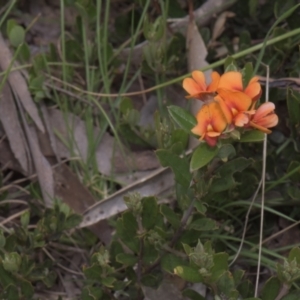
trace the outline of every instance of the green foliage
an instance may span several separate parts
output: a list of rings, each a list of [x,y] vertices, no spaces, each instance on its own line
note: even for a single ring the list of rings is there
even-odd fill
[[[156,1],[152,8],[149,0],[138,0],[122,13],[110,8],[112,1],[63,0],[60,5],[72,5],[76,14],[76,23],[70,27],[71,32],[65,35],[63,25],[59,45],[50,45],[49,53],[31,56],[30,47],[25,41],[26,30],[11,18],[6,24],[6,34],[11,45],[17,48],[17,57],[28,69],[28,89],[37,103],[42,100],[49,106],[57,106],[63,111],[85,117],[91,129],[98,124],[102,135],[107,131],[133,149],[154,149],[162,166],[171,168],[176,181],[172,197],[146,196],[133,193],[124,197],[128,210],[109,221],[115,232],[111,245],[98,246],[96,237],[81,229],[75,229],[82,219],[63,204],[57,201],[52,208],[36,208],[33,204],[9,230],[0,229],[0,299],[31,299],[37,289],[51,288],[59,279],[57,270],[59,261],[53,261],[49,254],[55,242],[81,248],[87,262],[81,267],[85,277],[82,283],[81,299],[142,299],[144,286],[157,288],[168,275],[181,277],[186,287],[191,283],[203,283],[215,299],[255,299],[252,272],[257,260],[255,249],[258,240],[257,201],[249,216],[245,244],[239,256],[240,261],[232,267],[229,263],[237,252],[242,234],[246,209],[260,179],[261,161],[259,142],[263,141],[265,134],[255,130],[229,131],[228,137],[239,139],[239,144],[233,144],[229,138],[211,148],[203,141],[189,156],[185,152],[192,130],[197,124],[196,118],[185,109],[175,106],[172,96],[167,95],[166,85],[183,80],[180,76],[186,72],[186,36],[172,31],[173,26],[166,23],[168,18],[186,17],[188,10],[180,1]],[[226,71],[242,70],[244,88],[252,77],[258,70],[264,77],[265,71],[259,63],[269,64],[271,77],[297,77],[300,71],[299,56],[299,34],[279,40],[299,26],[297,0],[264,1],[250,0],[246,3],[239,1],[229,9],[236,13],[235,19],[227,20],[217,44],[227,48],[228,54],[224,67]],[[270,99],[276,103],[281,125],[270,138],[268,154],[267,187],[277,189],[266,198],[267,235],[277,227],[273,212],[292,221],[299,215],[299,193],[299,93],[294,89],[295,81],[287,90],[271,86]],[[288,257],[274,269],[275,263],[288,248],[263,250],[261,263],[275,275],[265,282],[260,296],[262,300],[276,299],[282,289],[288,290],[283,300],[299,299],[299,291],[293,289],[300,279],[300,248],[291,249]],[[123,94],[136,85],[137,78],[140,89],[156,86],[157,110],[154,114],[154,125],[141,125],[141,98],[130,98]],[[88,185],[99,173],[98,169],[72,159],[70,164]],[[260,55],[249,49],[254,41],[269,40],[269,36],[279,39],[272,46],[262,47]],[[113,191],[113,178],[103,179],[97,197]],[[209,44],[207,62],[220,66],[215,55],[216,47]],[[187,288],[181,294],[190,299],[206,299],[194,290]],[[200,29],[206,45],[213,35],[209,27]],[[140,63],[134,50],[143,44],[143,58]],[[81,236],[74,241],[65,233],[70,229]],[[249,55],[236,61],[232,56],[244,51]],[[1,212],[7,213],[6,205],[0,206]],[[93,141],[94,131],[86,132]],[[147,101],[149,94],[145,92],[142,99]],[[2,191],[1,200],[9,194]],[[117,16],[111,19],[112,10]]]
[[[28,227],[31,219],[28,211],[24,212],[21,218],[21,224],[8,233],[0,231],[0,297],[4,299],[31,299],[34,293],[34,286],[38,281],[46,288],[52,287],[56,279],[57,275],[55,271],[53,262],[48,258],[44,258],[42,262],[37,263],[36,257],[43,254],[42,249],[47,249],[50,241],[57,241],[66,230],[76,227],[81,222],[81,217],[71,212],[70,208],[61,202],[56,201],[53,209],[46,209],[34,230],[29,230]]]

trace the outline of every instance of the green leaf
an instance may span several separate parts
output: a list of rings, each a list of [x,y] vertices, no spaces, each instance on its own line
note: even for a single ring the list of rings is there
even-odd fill
[[[56,280],[57,276],[55,272],[54,271],[50,271],[42,280],[43,282],[46,286],[47,287],[49,288],[53,286]]]
[[[19,269],[21,264],[21,259],[20,255],[16,252],[13,252],[9,253],[5,253],[4,258],[4,259],[2,262],[3,266],[6,271],[13,272],[18,272]]]
[[[239,284],[237,288],[243,298],[243,299],[249,297],[254,294],[254,289],[253,284],[249,281],[251,280],[246,280]]]
[[[253,76],[253,66],[251,62],[247,62],[242,70],[243,85],[244,89],[246,88],[249,82]]]
[[[253,142],[260,142],[264,140],[265,133],[262,132],[258,130],[250,130],[252,131],[247,131],[243,134],[242,135],[239,141],[242,142],[248,142],[246,143]]]
[[[96,286],[98,287],[89,286],[85,286],[82,291],[81,298],[83,300],[97,300],[101,299],[103,293],[100,287]]]
[[[223,252],[219,253],[217,253],[213,255],[213,262],[214,264],[211,270],[212,277],[211,277],[213,281],[217,281],[220,276],[226,271],[228,270],[228,254]]]
[[[281,284],[278,278],[276,277],[270,277],[272,278],[268,279],[263,288],[262,293],[262,299],[265,300],[275,300],[278,295],[280,291]]]
[[[8,21],[7,19],[6,28],[6,33],[8,37],[9,35],[11,30],[16,26],[18,26],[18,25],[17,21],[13,19],[9,19]]]
[[[247,159],[243,157],[239,157],[239,158],[234,159],[224,164],[217,169],[217,173],[219,173],[221,178],[223,178],[229,175],[232,175],[237,172],[240,172],[247,168],[252,162],[250,159]]]
[[[236,182],[233,177],[232,175],[228,175],[228,177],[214,179],[211,185],[210,189],[210,193],[218,193],[220,192],[229,190],[235,187],[236,186]]]
[[[133,103],[131,99],[131,98],[124,97],[124,99],[123,97],[119,105],[119,107],[120,111],[124,114],[125,113],[129,110],[133,109],[134,108]]]
[[[235,296],[236,298],[232,298],[235,299],[238,297],[239,293],[238,292],[235,288],[234,280],[232,274],[228,271],[224,272],[223,273],[220,277],[217,282],[218,291],[229,297],[231,297]]]
[[[69,216],[66,220],[64,224],[64,229],[66,230],[74,228],[81,223],[82,219],[82,216],[75,214],[73,214]]]
[[[240,284],[243,277],[245,273],[245,271],[240,269],[236,269],[238,270],[233,271],[233,275],[235,284],[236,286]]]
[[[172,147],[170,149],[174,154],[178,154],[178,155],[182,154],[184,150],[185,150],[188,143],[189,138],[189,134],[187,132],[180,128],[173,130],[171,137],[171,143]]]
[[[145,265],[152,265],[158,258],[158,252],[155,247],[155,246],[146,241],[144,243],[144,248],[143,255],[142,259]]]
[[[15,279],[12,275],[12,274],[7,271],[3,268],[2,264],[0,264],[0,286],[4,287],[5,288],[9,286],[10,285],[15,283]]]
[[[16,25],[10,30],[9,35],[9,39],[11,44],[15,47],[17,47],[24,42],[25,36],[25,32],[24,28],[18,25]]]
[[[192,300],[205,300],[205,298],[197,292],[195,290],[189,289],[185,289],[182,293],[183,296],[188,298]]]
[[[2,229],[0,229],[0,249],[4,247],[6,242],[6,239],[3,233]]]
[[[153,287],[151,288],[157,289],[160,285],[162,282],[162,274],[160,273],[152,272],[151,274],[147,274],[142,277],[141,282],[144,286]]]
[[[18,287],[17,289],[16,285],[12,284],[10,285],[6,288],[4,294],[5,292],[5,299],[11,300],[15,299],[19,299]]]
[[[288,261],[291,262],[295,259],[296,259],[298,265],[299,263],[300,265],[300,248],[298,247],[294,247],[290,252],[288,257]]]
[[[300,298],[300,291],[298,290],[291,292],[287,295],[280,299],[283,300],[299,300]]]
[[[102,269],[99,265],[95,264],[91,265],[93,266],[88,267],[84,267],[83,270],[84,274],[88,280],[94,280],[99,281],[102,273]]]
[[[216,147],[211,147],[205,143],[201,143],[195,150],[192,155],[190,166],[191,171],[195,171],[203,167],[209,163],[217,154],[218,152],[218,148]]]
[[[136,219],[131,212],[127,211],[127,212],[123,213],[122,217],[117,220],[116,227],[117,233],[122,240],[122,242],[126,244],[130,249],[136,253],[138,253],[139,249],[139,240],[137,237],[137,233],[138,225]]]
[[[157,199],[154,197],[144,197],[142,200],[142,215],[141,213],[142,221],[142,227],[148,230],[153,228],[156,224],[157,219],[158,211]]]
[[[198,201],[195,203],[195,207],[198,212],[199,213],[204,216],[207,210],[207,208],[202,202]]]
[[[222,148],[220,148],[217,156],[224,162],[226,162],[231,158],[233,158],[236,154],[235,148],[230,144],[225,144],[220,147]]]
[[[165,271],[173,274],[175,268],[178,266],[188,265],[188,262],[178,257],[173,254],[167,254],[162,257],[161,264],[162,269]]]
[[[136,219],[134,215],[130,212],[125,212],[122,216],[123,225],[125,230],[132,234],[136,234],[136,233],[138,229],[138,224]]]
[[[239,70],[238,69],[235,59],[231,56],[228,56],[225,60],[224,65],[224,69],[225,71],[223,72],[235,71]]]
[[[191,129],[196,126],[197,122],[196,118],[191,114],[187,111],[177,106],[169,106],[168,109],[169,112],[174,121],[183,129],[189,133],[191,133]]]
[[[26,228],[27,228],[27,227],[29,223],[30,217],[30,213],[29,211],[25,211],[21,216],[20,220],[23,227]]]
[[[20,281],[20,286],[22,294],[24,295],[26,299],[31,299],[32,295],[33,297],[34,291],[32,284],[28,281],[24,279],[19,279]]]
[[[289,118],[288,120],[293,124],[299,124],[300,120],[300,93],[290,88],[288,88],[287,91],[287,106],[289,114]]]
[[[198,269],[188,266],[178,266],[174,269],[174,273],[183,279],[189,282],[195,283],[199,282],[203,282],[203,278],[199,272]]]
[[[114,277],[107,276],[109,277],[105,277],[101,279],[102,284],[106,286],[107,287],[112,288],[113,286],[113,284],[116,280],[116,278]]]
[[[178,156],[167,150],[158,150],[157,149],[156,154],[162,166],[166,167],[170,167],[174,173],[175,177],[175,180],[179,183],[185,188],[189,188],[191,182],[192,176],[192,175],[189,170],[189,164],[187,159],[185,158],[181,158]]]
[[[180,226],[180,219],[178,215],[168,206],[166,204],[162,204],[160,208],[160,210],[161,212],[171,225],[176,229]]]
[[[138,260],[139,259],[135,256],[131,254],[127,253],[121,253],[116,256],[116,261],[124,265],[128,266],[132,266],[136,264]]]
[[[212,220],[214,219],[206,218],[201,218],[199,219],[194,221],[189,225],[189,229],[194,229],[198,231],[203,231],[214,230],[218,228],[216,221]]]

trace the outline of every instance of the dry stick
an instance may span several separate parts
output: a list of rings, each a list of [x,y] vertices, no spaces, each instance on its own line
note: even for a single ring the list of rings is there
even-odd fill
[[[265,194],[265,182],[266,166],[267,146],[267,138],[266,133],[264,137],[263,150],[263,156],[262,177],[262,187],[261,208],[261,214],[260,225],[259,246],[258,259],[257,272],[255,289],[255,293],[254,297],[257,297],[258,293],[259,279],[260,275],[261,259],[262,251],[263,235],[264,215]],[[266,66],[267,72],[267,78],[266,91],[265,95],[266,99],[265,103],[269,101],[269,83],[268,85],[269,79],[269,66]]]

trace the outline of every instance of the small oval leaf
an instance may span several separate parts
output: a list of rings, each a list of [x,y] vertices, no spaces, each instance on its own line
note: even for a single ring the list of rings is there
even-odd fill
[[[190,166],[191,171],[194,171],[199,169],[203,167],[209,163],[218,153],[218,150],[220,150],[216,147],[211,147],[206,144],[207,143],[202,143],[196,148],[192,155]]]
[[[178,124],[181,128],[190,133],[192,128],[196,126],[197,122],[195,117],[187,111],[177,106],[169,106],[168,109],[169,112],[174,121]]]

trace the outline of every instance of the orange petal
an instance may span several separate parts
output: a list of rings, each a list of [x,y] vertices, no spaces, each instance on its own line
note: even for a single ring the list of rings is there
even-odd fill
[[[244,91],[252,100],[256,101],[261,95],[262,91],[261,86],[257,81],[258,81],[258,77],[253,77],[250,81],[248,85],[247,86]]]
[[[243,127],[247,124],[249,123],[249,116],[247,114],[243,113],[240,113],[235,117],[234,124],[239,127]]]
[[[275,104],[271,102],[265,102],[267,103],[263,103],[257,110],[255,114],[252,119],[254,122],[261,119],[263,117],[269,114],[275,110]]]
[[[235,90],[241,91],[243,90],[242,75],[240,72],[235,71],[231,71],[223,74],[220,78],[218,88],[222,89]]]
[[[269,128],[276,126],[278,123],[278,116],[274,113],[273,113],[269,115],[264,117],[257,122],[257,124],[258,124],[264,127]]]
[[[206,86],[205,76],[203,72],[199,71],[193,71],[192,73],[192,77],[198,85],[199,86],[199,90],[204,91],[206,91],[207,85]]]
[[[219,132],[210,131],[212,132],[207,132],[206,135],[210,137],[217,137],[221,135],[221,133]]]
[[[216,91],[219,84],[220,77],[219,73],[218,73],[214,71],[213,73],[212,71],[211,77],[212,81],[211,82],[207,88],[207,91],[211,92],[215,92]]]
[[[232,113],[230,109],[226,104],[223,99],[219,96],[216,96],[214,99],[219,103],[220,107],[220,109],[221,109],[225,119],[228,124],[231,124],[232,122],[233,117]]]
[[[193,95],[198,94],[200,92],[199,85],[191,78],[185,78],[183,81],[183,87],[187,92],[188,94]]]
[[[224,101],[227,106],[232,110],[233,109],[237,110],[238,112],[247,111],[250,107],[252,103],[252,101],[250,97],[244,93],[239,91],[235,91],[224,89],[218,89],[218,92],[221,97]]]

